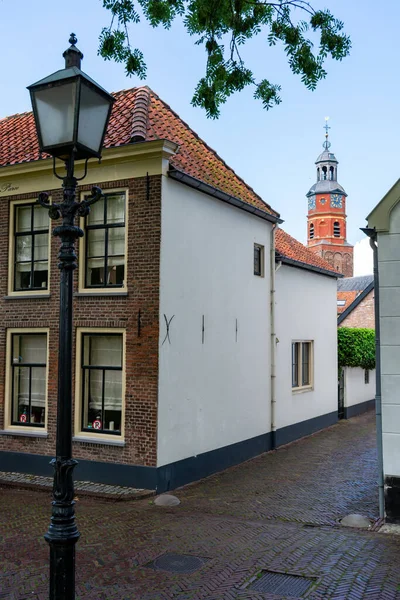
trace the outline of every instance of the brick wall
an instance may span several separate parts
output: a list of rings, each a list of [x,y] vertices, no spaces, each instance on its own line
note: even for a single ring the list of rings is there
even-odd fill
[[[372,290],[348,316],[340,325],[340,327],[367,328],[375,329],[374,300],[374,291]]]
[[[73,453],[76,458],[151,466],[156,466],[158,374],[159,295],[160,240],[161,232],[161,176],[150,176],[148,183],[146,177],[98,184],[104,189],[129,188],[129,216],[127,277],[128,283],[128,295],[122,296],[114,295],[74,298],[74,348],[76,327],[105,327],[126,329],[126,378],[125,447],[74,441]],[[6,354],[6,329],[13,327],[49,327],[48,435],[48,439],[5,435],[0,435],[0,450],[54,455],[55,449],[58,356],[59,274],[57,266],[59,238],[51,238],[51,267],[50,298],[34,299],[7,299],[8,247],[9,200],[35,199],[36,194],[1,198],[0,209],[0,254],[2,258],[0,266],[0,429],[4,428],[5,366]],[[52,190],[51,194],[54,202],[61,199],[61,190]],[[138,336],[138,315],[139,309],[141,314],[141,332]],[[75,292],[78,285],[78,270],[75,270],[74,281]],[[79,191],[89,190],[91,186],[81,186]],[[59,223],[52,221],[50,226],[54,227]]]

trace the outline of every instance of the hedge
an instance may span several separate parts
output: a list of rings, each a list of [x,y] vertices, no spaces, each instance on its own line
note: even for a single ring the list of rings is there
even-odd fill
[[[338,367],[359,367],[370,370],[375,369],[375,330],[363,328],[361,329],[342,327],[338,329]]]

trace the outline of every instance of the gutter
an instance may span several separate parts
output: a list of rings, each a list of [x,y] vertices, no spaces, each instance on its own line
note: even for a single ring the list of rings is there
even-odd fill
[[[374,288],[374,281],[372,281],[353,301],[347,308],[345,311],[338,316],[337,324],[340,325],[346,318],[358,305]]]
[[[378,250],[377,235],[375,228],[360,228],[370,239],[370,245],[373,251],[373,255],[374,265],[373,269],[374,277],[374,284],[375,332],[376,358],[376,390],[375,401],[376,419],[377,441],[378,465],[378,484],[379,506],[379,513],[381,518],[385,517],[384,494],[384,480],[383,457],[382,410],[381,383],[381,362],[380,339],[380,313],[379,290]]]
[[[301,262],[293,259],[288,258],[276,251],[276,258],[284,264],[295,267],[311,271],[318,273],[322,275],[329,276],[335,278],[340,278],[344,277],[342,273],[326,270],[320,267]]]
[[[270,412],[271,450],[276,449],[276,335],[275,326],[276,322],[275,317],[275,296],[276,292],[275,285],[275,273],[281,264],[276,265],[275,252],[275,235],[276,225],[273,225],[271,232],[270,249],[270,307],[271,343],[271,373],[270,396],[271,401]]]
[[[204,182],[176,169],[170,169],[168,172],[168,176],[175,180],[183,183],[194,189],[198,190],[220,200],[270,222],[274,224],[284,222],[279,217],[266,212],[252,205],[226,193]]]

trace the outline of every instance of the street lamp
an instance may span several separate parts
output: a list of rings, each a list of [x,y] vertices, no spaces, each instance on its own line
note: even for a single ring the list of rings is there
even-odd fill
[[[73,469],[78,462],[72,458],[72,321],[73,299],[73,272],[77,265],[75,250],[75,240],[85,234],[75,223],[75,216],[86,216],[90,210],[90,205],[99,200],[102,194],[100,188],[94,186],[90,197],[80,202],[75,201],[78,179],[74,175],[74,161],[81,159],[86,159],[84,175],[79,180],[86,176],[88,159],[94,157],[99,158],[114,99],[80,69],[83,55],[76,46],[77,38],[73,33],[69,40],[71,46],[64,52],[65,68],[28,87],[31,97],[40,150],[53,156],[53,172],[63,183],[63,202],[50,204],[48,193],[39,194],[38,203],[49,211],[50,218],[55,219],[62,217],[62,224],[54,228],[53,235],[61,238],[59,255],[60,281],[60,301],[56,457],[51,462],[54,468],[53,498],[51,523],[45,537],[50,546],[50,600],[73,600],[75,596],[75,545],[80,535],[75,522],[74,503]],[[63,178],[56,174],[55,163],[57,157],[65,163],[66,174]]]

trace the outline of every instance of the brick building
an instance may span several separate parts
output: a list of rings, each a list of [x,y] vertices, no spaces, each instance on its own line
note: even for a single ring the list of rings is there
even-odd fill
[[[104,196],[80,224],[85,233],[79,244],[74,286],[74,393],[73,454],[80,461],[75,476],[80,479],[155,489],[161,492],[204,476],[273,448],[279,439],[288,441],[331,424],[336,418],[336,359],[322,363],[320,358],[335,350],[336,337],[308,327],[300,311],[310,311],[310,304],[303,296],[297,310],[297,333],[289,329],[284,314],[279,314],[282,323],[280,365],[288,375],[286,397],[300,393],[304,405],[309,394],[309,408],[293,415],[292,423],[274,421],[275,391],[274,354],[277,345],[274,318],[275,268],[284,263],[277,276],[300,297],[304,290],[321,299],[325,318],[335,325],[336,269],[283,232],[274,237],[280,216],[261,198],[148,87],[117,92],[100,163],[92,163],[78,191],[82,198],[94,184],[101,186]],[[0,284],[0,469],[50,475],[49,459],[55,448],[58,347],[59,292],[57,264],[58,241],[50,235],[56,224],[36,202],[38,193],[46,190],[55,201],[62,196],[49,156],[40,155],[31,112],[0,119],[0,244],[2,277]],[[322,387],[329,404],[319,404]],[[327,381],[332,381],[332,394],[327,394]]]
[[[338,282],[337,305],[338,317],[338,326],[342,327],[365,328],[375,329],[374,290],[374,279],[373,275],[355,277],[339,279]]]
[[[323,146],[324,150],[318,157],[316,161],[317,171],[317,181],[307,193],[308,203],[307,236],[307,246],[314,252],[323,258],[340,273],[347,277],[353,277],[353,246],[347,242],[346,221],[346,212],[347,194],[337,180],[337,168],[338,162],[335,156],[330,150],[331,145],[328,139],[328,127],[326,124],[326,138]]]

